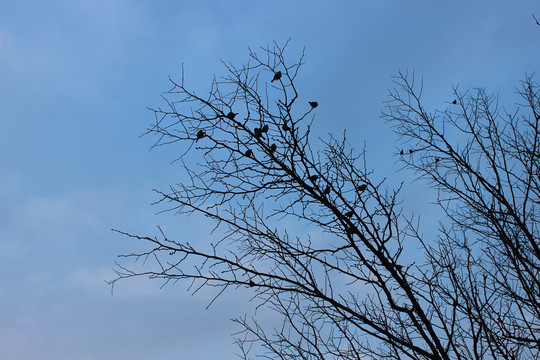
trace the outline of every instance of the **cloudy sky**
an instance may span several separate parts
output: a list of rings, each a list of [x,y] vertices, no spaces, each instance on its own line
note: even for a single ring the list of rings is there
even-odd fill
[[[236,329],[229,319],[246,311],[245,293],[229,293],[207,310],[209,291],[190,296],[184,283],[159,289],[161,284],[144,279],[120,282],[113,295],[105,281],[114,278],[112,268],[118,254],[135,250],[141,245],[109,231],[116,228],[136,233],[154,234],[157,225],[204,243],[206,234],[194,231],[203,219],[156,215],[158,209],[149,205],[157,199],[152,190],[177,182],[181,168],[169,164],[175,157],[174,149],[148,150],[154,139],[140,136],[154,117],[146,108],[161,105],[160,94],[169,88],[168,76],[179,77],[183,62],[187,81],[194,89],[206,90],[213,75],[225,75],[220,59],[239,65],[247,60],[248,46],[253,48],[290,39],[291,54],[307,48],[301,83],[309,96],[320,101],[315,126],[319,134],[348,132],[350,141],[359,147],[366,143],[371,164],[381,176],[402,177],[394,158],[395,138],[380,116],[392,77],[399,69],[423,76],[426,104],[433,109],[448,104],[452,84],[464,89],[481,85],[501,95],[500,102],[509,107],[518,100],[512,91],[524,76],[540,69],[540,30],[530,15],[540,13],[538,0],[428,1],[252,1],[222,1],[54,0],[48,1],[0,0],[0,358],[8,360],[55,359],[235,359],[231,335]],[[429,224],[430,201],[418,184],[407,184],[404,192],[414,210]]]

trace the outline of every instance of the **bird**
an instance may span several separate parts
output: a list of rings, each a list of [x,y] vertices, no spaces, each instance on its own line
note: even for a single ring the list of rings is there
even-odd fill
[[[284,123],[282,127],[283,130],[286,131],[290,130],[290,127],[286,124],[288,123]]]
[[[326,195],[328,195],[330,192],[330,188],[329,186],[325,186],[327,187],[325,188],[323,193]]]
[[[314,101],[309,101],[309,103],[312,108],[316,108],[318,106],[318,102]]]
[[[411,149],[409,149],[409,154],[411,154],[416,150]]]
[[[231,111],[232,112],[230,112],[225,116],[229,119],[232,120],[234,120],[235,116],[239,113],[235,113]]]
[[[403,269],[403,265],[396,264],[395,266],[398,271],[401,271]]]
[[[270,127],[266,124],[261,128],[261,132],[264,133],[268,132],[269,128]]]
[[[273,143],[270,148],[270,152],[272,153],[276,151],[277,147],[278,146],[274,143]]]
[[[454,99],[452,102],[452,104],[455,104],[453,105],[457,104],[457,100]]]
[[[404,155],[404,151],[402,148],[400,151],[400,155]]]
[[[309,175],[309,180],[313,182],[316,182],[318,178],[318,176],[316,175],[311,175],[310,177]]]
[[[251,287],[255,286],[255,284],[251,279],[249,282],[249,286]]]
[[[251,149],[249,149],[245,151],[244,155],[247,157],[251,157],[253,153]]]
[[[362,185],[358,186],[357,190],[360,192],[362,192],[366,190],[367,189],[367,185],[365,184],[360,184]]]
[[[206,136],[205,131],[201,129],[201,130],[198,131],[196,135],[196,141],[198,141],[200,139],[204,138]]]
[[[254,128],[254,135],[257,139],[258,138],[262,136],[262,132],[261,129],[257,128]]]
[[[441,159],[437,157],[436,159],[435,157],[435,161],[437,164],[440,160]]]
[[[351,210],[347,212],[344,214],[344,215],[349,218],[353,216],[352,215],[355,213]]]
[[[277,71],[274,75],[273,79],[270,81],[273,82],[279,80],[282,76],[282,75],[281,71]]]

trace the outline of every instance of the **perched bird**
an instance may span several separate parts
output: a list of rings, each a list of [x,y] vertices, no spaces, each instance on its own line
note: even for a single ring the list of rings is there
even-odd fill
[[[318,102],[314,101],[310,101],[309,103],[312,108],[316,108],[318,106]]]
[[[229,119],[232,120],[234,120],[235,116],[239,113],[235,113],[231,111],[232,112],[230,112],[225,116]]]
[[[402,148],[400,151],[400,155],[404,155],[404,151]]]
[[[288,123],[284,123],[282,127],[283,130],[286,131],[290,130],[290,127],[286,124]]]
[[[435,162],[437,163],[441,160],[438,158],[439,157],[435,158]]]
[[[249,157],[251,157],[253,153],[251,149],[248,149],[244,154],[244,156]]]
[[[367,185],[365,184],[360,184],[362,185],[358,186],[357,190],[360,192],[362,192],[366,190],[367,189]]]
[[[261,129],[257,128],[254,128],[254,135],[257,139],[258,138],[262,136],[262,132]]]
[[[279,80],[282,76],[282,75],[281,71],[277,71],[274,75],[273,79],[270,81],[273,82]]]
[[[328,195],[330,192],[330,188],[328,185],[324,190],[323,194],[324,193],[326,195]]]
[[[454,99],[452,102],[452,104],[455,104],[453,105],[457,104],[457,100]]]
[[[349,211],[344,214],[346,217],[351,218],[354,213],[352,210],[350,211]]]
[[[317,181],[318,177],[317,175],[311,175],[309,178],[310,181],[315,182]]]
[[[398,271],[401,271],[403,269],[403,265],[396,264],[395,266]]]
[[[266,124],[261,128],[261,132],[264,133],[268,132],[269,128],[270,127]]]
[[[271,145],[270,150],[271,153],[275,152],[277,150],[277,146],[275,143]]]
[[[409,149],[409,154],[411,154],[415,151],[413,149]]]
[[[204,138],[206,136],[205,131],[201,129],[201,130],[198,131],[196,135],[196,142],[200,139]]]
[[[249,286],[251,287],[255,286],[255,284],[251,279],[249,282]]]

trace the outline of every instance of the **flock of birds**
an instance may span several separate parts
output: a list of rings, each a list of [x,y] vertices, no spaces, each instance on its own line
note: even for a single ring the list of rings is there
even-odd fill
[[[270,130],[268,124],[266,124],[260,128],[256,127],[253,131],[253,135],[256,139],[260,138]],[[275,72],[271,82],[278,81],[282,78],[282,72],[280,71]],[[206,132],[201,129],[196,134],[196,142],[202,138],[206,137]],[[231,111],[223,116],[233,121],[238,114]],[[314,184],[316,184],[319,177],[318,175],[312,175],[308,176],[308,180]],[[247,149],[243,154],[245,157],[252,158],[253,156],[253,152],[251,149]],[[362,184],[355,189],[359,192],[364,192],[367,188],[367,184]],[[269,146],[269,151],[272,155],[277,149],[277,145],[274,143]],[[309,101],[309,104],[313,110],[319,105],[317,101]],[[327,185],[323,191],[323,194],[326,195],[330,194],[331,190],[330,186]],[[291,129],[286,122],[282,126],[283,131],[287,131]],[[352,210],[345,213],[344,215],[349,218],[353,216],[354,212]]]

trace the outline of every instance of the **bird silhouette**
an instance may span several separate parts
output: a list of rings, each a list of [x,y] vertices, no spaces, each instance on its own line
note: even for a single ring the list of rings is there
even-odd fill
[[[318,178],[318,176],[316,175],[311,175],[313,176],[309,176],[309,180],[312,182],[316,182]]]
[[[235,113],[231,111],[232,112],[230,112],[225,116],[229,119],[232,120],[234,120],[235,116],[239,113]]]
[[[277,150],[277,146],[275,143],[271,145],[270,150],[271,153],[275,152]]]
[[[344,214],[346,217],[351,218],[354,213],[352,210],[350,211],[349,211]]]
[[[204,138],[206,135],[204,130],[199,130],[196,135],[196,142],[200,139]]]
[[[258,138],[262,136],[262,132],[261,129],[257,128],[255,128],[254,131],[254,135],[257,139]]]
[[[270,81],[273,82],[279,80],[282,76],[282,75],[281,71],[277,71],[274,75],[273,79]]]
[[[455,104],[453,105],[457,104],[457,100],[454,99],[452,102],[452,104]]]
[[[255,286],[255,284],[251,279],[249,282],[249,286],[251,287]]]
[[[316,108],[318,106],[318,102],[314,101],[309,101],[309,103],[312,108]]]
[[[243,154],[247,157],[251,157],[253,153],[251,149],[249,149]]]
[[[269,128],[270,127],[266,124],[261,128],[261,132],[264,133],[268,132]]]
[[[435,157],[435,161],[437,164],[440,160],[441,159],[437,157],[436,159]]]
[[[400,151],[400,155],[404,155],[404,151],[402,148]]]
[[[396,264],[395,266],[398,271],[401,271],[403,269],[403,265]]]
[[[323,194],[324,193],[326,195],[328,195],[330,192],[330,188],[328,185],[324,190]]]
[[[360,184],[362,185],[358,186],[357,190],[360,192],[362,192],[366,190],[367,189],[367,185],[365,184]]]
[[[288,123],[284,123],[282,127],[283,130],[286,131],[290,130],[290,127],[286,124]]]

